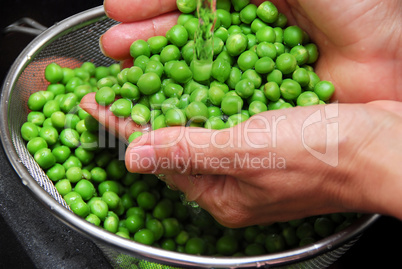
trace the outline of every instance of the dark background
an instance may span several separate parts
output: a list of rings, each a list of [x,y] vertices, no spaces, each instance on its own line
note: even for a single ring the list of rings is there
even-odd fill
[[[27,268],[111,268],[101,251],[88,239],[65,225],[57,219],[31,195],[30,191],[24,186],[5,156],[3,148],[0,148],[0,269]],[[390,217],[382,217],[368,228],[358,242],[330,268],[391,268],[401,267],[402,222]],[[75,0],[45,0],[0,1],[0,30],[23,17],[29,17],[48,27],[74,14],[102,4],[102,0],[87,0],[83,1]],[[0,79],[1,85],[10,67],[15,59],[24,48],[34,37],[26,34],[16,33],[4,34],[0,33]]]

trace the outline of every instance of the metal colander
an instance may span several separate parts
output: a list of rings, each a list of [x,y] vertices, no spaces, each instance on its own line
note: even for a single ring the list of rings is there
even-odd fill
[[[380,216],[376,215],[366,215],[344,230],[311,245],[274,254],[251,257],[239,257],[233,258],[198,256],[183,254],[143,245],[120,237],[95,226],[74,214],[69,208],[50,180],[28,152],[25,141],[21,138],[20,129],[28,114],[27,101],[31,93],[44,89],[47,84],[43,75],[46,65],[52,62],[57,62],[60,66],[74,68],[79,66],[82,62],[89,61],[98,66],[108,66],[115,62],[103,55],[99,49],[99,37],[109,28],[117,23],[105,16],[102,5],[73,16],[44,31],[31,42],[19,56],[11,68],[3,86],[1,98],[1,114],[0,131],[2,143],[9,160],[20,177],[22,181],[43,204],[49,210],[59,219],[69,226],[85,235],[94,241],[109,259],[112,265],[117,268],[164,268],[168,266],[182,268],[194,267],[207,268],[251,268],[255,267],[276,268],[324,268],[329,266],[350,248],[364,230]]]

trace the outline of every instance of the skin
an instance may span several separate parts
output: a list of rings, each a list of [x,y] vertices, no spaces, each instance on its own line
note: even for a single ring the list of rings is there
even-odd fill
[[[170,185],[185,192],[188,200],[194,200],[224,225],[234,227],[283,221],[312,215],[336,212],[364,212],[391,215],[401,219],[402,170],[398,169],[402,156],[402,143],[398,143],[402,134],[402,91],[401,84],[402,56],[401,17],[402,5],[400,1],[358,0],[341,0],[335,5],[327,0],[290,0],[286,1],[272,1],[288,18],[290,24],[296,24],[307,31],[320,50],[320,57],[315,69],[321,79],[333,81],[337,91],[332,100],[340,103],[310,107],[299,107],[262,113],[233,128],[219,131],[195,128],[170,127],[145,134],[131,143],[126,154],[126,166],[130,172],[165,174],[162,178]],[[109,30],[101,39],[101,46],[106,55],[122,60],[127,58],[125,41],[129,44],[136,39],[162,34],[164,30],[159,25],[160,20],[164,20],[166,28],[174,24],[178,14],[174,12],[175,1],[157,1],[164,8],[156,13],[148,8],[125,0],[105,0],[106,13],[113,18],[128,18],[124,23]],[[96,105],[92,94],[83,97],[81,106],[109,128],[126,138],[128,133],[140,127],[128,122],[113,121],[108,111]],[[261,167],[266,156],[275,156],[276,165]],[[255,160],[258,167],[249,164],[239,169],[239,161],[244,159]],[[125,16],[130,11],[141,13],[140,22],[134,22],[136,16]],[[145,26],[141,31],[132,31],[128,35],[128,29],[139,25]],[[124,41],[118,44],[108,39],[109,34]],[[153,19],[148,18],[164,12],[171,12]],[[168,162],[169,167],[160,165],[162,161]],[[251,1],[258,5],[261,1]]]

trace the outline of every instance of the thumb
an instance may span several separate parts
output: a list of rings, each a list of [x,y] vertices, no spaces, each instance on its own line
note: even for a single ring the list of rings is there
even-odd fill
[[[236,137],[241,137],[233,134],[236,128],[231,128],[223,130],[212,130],[204,128],[182,127],[170,127],[156,130],[143,135],[132,142],[127,149],[125,158],[127,167],[129,171],[139,173],[148,173],[170,175],[197,175],[201,174],[206,175],[229,175],[234,172],[232,156],[235,150],[243,150],[235,145]]]

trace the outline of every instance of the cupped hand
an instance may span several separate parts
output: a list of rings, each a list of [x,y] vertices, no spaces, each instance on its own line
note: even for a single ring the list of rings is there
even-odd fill
[[[362,103],[375,100],[402,100],[402,15],[402,2],[397,0],[384,1],[380,0],[341,0],[336,2],[325,0],[272,0],[279,10],[287,16],[290,24],[297,24],[309,34],[312,41],[319,46],[320,56],[315,68],[318,75],[324,80],[328,80],[334,83],[336,90],[333,100],[345,103]],[[141,1],[115,0],[104,0],[106,13],[113,19],[124,22],[106,32],[101,39],[101,47],[105,54],[118,60],[123,60],[129,58],[129,47],[135,39],[146,39],[155,35],[164,35],[168,29],[175,24],[179,13],[176,12],[175,0],[149,0],[146,5]],[[255,0],[251,3],[259,4],[264,1]]]
[[[150,173],[158,175],[169,185],[184,192],[189,201],[195,201],[214,216],[220,223],[230,227],[239,227],[255,224],[263,224],[334,212],[376,212],[402,217],[398,209],[401,205],[399,197],[402,187],[398,163],[402,156],[402,143],[395,143],[402,134],[402,106],[399,102],[387,101],[378,101],[367,105],[333,104],[325,106],[301,107],[262,113],[235,127],[218,131],[201,128],[171,127],[147,132],[148,126],[141,127],[129,120],[116,120],[109,110],[96,104],[92,94],[84,96],[80,106],[92,114],[102,123],[126,139],[131,132],[146,129],[143,135],[132,142],[126,152],[125,161],[129,171],[139,173]],[[388,131],[392,125],[393,131]]]

